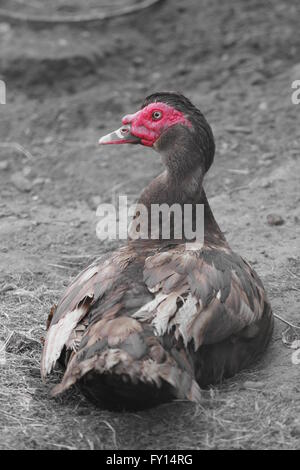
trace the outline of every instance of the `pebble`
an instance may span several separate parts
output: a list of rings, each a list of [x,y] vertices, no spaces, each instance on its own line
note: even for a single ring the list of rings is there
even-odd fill
[[[30,192],[32,189],[32,184],[22,173],[16,172],[18,173],[14,173],[11,177],[11,181],[16,188],[21,192]]]
[[[267,102],[261,102],[259,105],[259,110],[264,111],[266,111],[268,109],[268,105]]]
[[[260,184],[261,188],[266,189],[271,187],[272,186],[272,182],[270,180],[266,179],[262,178],[264,179],[262,179]]]
[[[183,76],[188,74],[189,72],[190,74],[190,68],[188,66],[180,64],[177,68],[176,73],[178,75]]]
[[[237,38],[235,34],[233,33],[229,33],[224,37],[223,42],[223,47],[225,48],[229,48],[235,45],[237,41]]]
[[[272,226],[278,226],[283,225],[285,221],[284,220],[280,215],[276,214],[268,214],[267,217],[267,223]]]
[[[60,47],[64,47],[68,46],[69,43],[68,42],[65,38],[61,38],[58,40],[58,44]]]
[[[266,80],[266,79],[263,74],[262,74],[258,72],[254,72],[252,78],[250,80],[250,84],[253,85],[259,85],[263,84]]]
[[[143,57],[137,56],[135,57],[134,57],[132,61],[133,65],[137,66],[138,67],[143,65],[144,63],[145,62]]]
[[[162,75],[160,72],[153,72],[151,76],[152,80],[157,81],[161,79]]]
[[[40,177],[34,179],[32,185],[33,183],[33,186],[41,185],[45,184],[46,180],[44,178]]]
[[[291,436],[294,437],[300,437],[300,423],[296,423],[298,424],[294,425],[291,431]]]
[[[80,220],[76,220],[72,222],[71,221],[71,226],[77,228],[78,228],[85,222]]]
[[[12,29],[9,23],[1,22],[0,25],[0,34],[6,34],[12,31],[10,30]]]
[[[32,174],[32,168],[29,166],[25,166],[22,171],[24,176],[27,177],[31,176]]]
[[[9,162],[6,160],[2,161],[0,161],[0,171],[5,171],[9,169]]]
[[[102,200],[101,196],[92,196],[89,200],[89,206],[92,210],[96,210],[99,205],[101,204]]]

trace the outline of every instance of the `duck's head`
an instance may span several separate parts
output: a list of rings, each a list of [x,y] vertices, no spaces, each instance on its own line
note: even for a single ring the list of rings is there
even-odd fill
[[[201,112],[185,97],[179,93],[167,92],[151,94],[145,100],[140,110],[133,114],[126,115],[122,120],[123,126],[119,129],[101,138],[99,143],[104,145],[111,144],[140,144],[153,148],[161,154],[166,165],[172,172],[187,173],[201,167],[204,173],[208,170],[213,161],[215,148],[212,130]]]

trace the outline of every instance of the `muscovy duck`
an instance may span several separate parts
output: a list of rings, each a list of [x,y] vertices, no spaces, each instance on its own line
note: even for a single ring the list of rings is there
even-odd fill
[[[52,395],[58,395],[77,383],[86,396],[102,407],[119,410],[126,409],[143,409],[178,398],[198,402],[201,398],[201,388],[218,383],[255,362],[266,348],[272,335],[273,315],[261,280],[247,262],[231,250],[212,213],[202,185],[204,176],[213,162],[215,148],[212,130],[203,115],[189,100],[179,93],[161,92],[147,97],[140,110],[124,117],[122,128],[100,139],[100,144],[138,143],[152,148],[161,154],[166,169],[148,185],[142,193],[138,203],[150,208],[152,204],[204,204],[204,245],[195,244],[195,249],[187,248],[186,240],[140,239],[128,239],[127,244],[111,254],[102,256],[80,273],[67,289],[56,308],[50,313],[41,364],[42,378],[46,377],[58,360],[66,369],[62,382],[53,389]]]

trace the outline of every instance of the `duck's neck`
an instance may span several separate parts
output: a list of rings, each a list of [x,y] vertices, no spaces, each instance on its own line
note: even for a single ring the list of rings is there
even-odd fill
[[[159,205],[166,204],[170,207],[176,204],[180,206],[183,214],[185,210],[184,205],[190,204],[193,222],[193,228],[195,228],[195,220],[198,213],[195,206],[202,204],[204,207],[204,238],[205,244],[222,245],[227,245],[226,240],[217,223],[214,217],[206,196],[205,192],[202,186],[203,176],[203,172],[200,167],[193,172],[189,172],[185,177],[179,177],[176,172],[172,173],[171,171],[167,170],[162,173],[157,177],[145,188],[140,197],[138,203],[146,207],[148,214],[148,232],[151,233],[153,221],[151,217],[151,208],[155,205]],[[182,224],[182,234],[186,233]],[[184,224],[184,219],[182,216],[181,223]]]

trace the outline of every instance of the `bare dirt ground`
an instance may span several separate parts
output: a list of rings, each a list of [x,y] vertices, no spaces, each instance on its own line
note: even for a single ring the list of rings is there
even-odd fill
[[[272,344],[264,359],[252,369],[205,393],[202,405],[176,402],[142,413],[113,413],[96,409],[75,390],[56,400],[48,396],[61,371],[46,385],[41,382],[39,371],[41,347],[40,342],[49,310],[73,276],[98,255],[117,244],[97,241],[95,231],[97,221],[95,210],[100,201],[109,200],[113,193],[137,195],[149,180],[161,170],[157,155],[143,148],[127,146],[99,149],[97,143],[99,136],[118,127],[123,114],[135,111],[147,93],[164,90],[180,90],[203,110],[214,129],[217,151],[214,165],[206,179],[206,187],[215,215],[233,248],[248,259],[262,277],[276,313],[295,323],[299,323],[300,280],[299,235],[300,230],[299,195],[300,107],[291,103],[291,82],[300,77],[299,1],[193,0],[169,0],[146,12],[95,25],[63,26],[12,24],[0,18],[0,76],[7,84],[7,105],[0,105],[0,445],[3,449],[203,449],[239,448],[244,449],[294,449],[300,447],[300,365],[291,364],[291,350],[282,345],[281,336],[284,325],[277,321]],[[283,225],[269,225],[266,218],[271,213],[283,217]],[[17,10],[19,2],[12,8],[12,1],[0,5]]]

